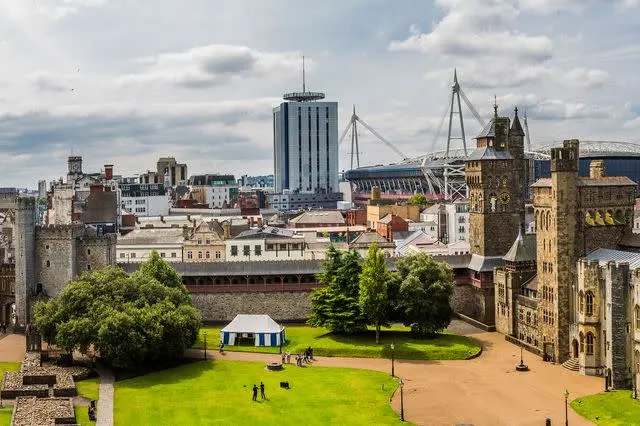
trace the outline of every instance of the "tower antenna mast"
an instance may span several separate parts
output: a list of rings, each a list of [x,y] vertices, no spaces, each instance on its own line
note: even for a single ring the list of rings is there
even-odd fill
[[[303,93],[307,92],[306,91],[306,86],[305,67],[305,57],[303,54],[302,59],[302,75],[303,89]]]

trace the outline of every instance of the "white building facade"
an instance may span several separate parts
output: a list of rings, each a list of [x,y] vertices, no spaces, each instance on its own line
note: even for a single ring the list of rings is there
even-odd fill
[[[164,190],[164,184],[121,184],[119,188],[120,190],[120,199],[121,207],[128,212],[140,217],[165,216],[169,214],[170,202],[169,194]]]

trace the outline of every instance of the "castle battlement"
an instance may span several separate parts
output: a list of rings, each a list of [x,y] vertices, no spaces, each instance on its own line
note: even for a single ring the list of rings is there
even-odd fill
[[[73,225],[44,225],[36,227],[36,239],[40,240],[45,239],[66,239],[71,240],[83,236],[85,232],[84,229],[84,225],[71,224]]]

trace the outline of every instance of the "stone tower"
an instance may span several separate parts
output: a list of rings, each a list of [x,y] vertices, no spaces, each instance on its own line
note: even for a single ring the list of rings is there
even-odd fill
[[[35,198],[16,198],[15,219],[14,235],[15,243],[15,271],[16,327],[20,329],[24,328],[29,321],[29,299],[35,292],[36,271],[35,258]]]
[[[516,115],[510,130],[510,120],[506,117],[497,117],[497,112],[491,121],[477,138],[477,148],[466,160],[466,179],[470,194],[470,253],[485,257],[501,257],[506,254],[517,237],[524,220],[524,189],[527,185],[524,162],[524,133]]]
[[[552,148],[551,153],[551,186],[537,187],[535,194],[537,249],[538,253],[537,262],[538,290],[539,295],[538,312],[543,349],[547,355],[552,355],[555,362],[564,362],[569,356],[569,332],[572,308],[570,302],[571,287],[576,281],[576,251],[578,182],[579,141],[575,140],[566,140],[561,148]]]

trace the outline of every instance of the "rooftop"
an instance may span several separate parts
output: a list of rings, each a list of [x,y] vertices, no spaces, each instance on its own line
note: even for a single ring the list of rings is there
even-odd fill
[[[148,229],[136,229],[125,235],[118,238],[117,245],[147,245],[156,244],[160,245],[167,244],[182,244],[184,241],[183,230],[180,228],[162,228],[158,229],[150,228]]]
[[[602,266],[609,262],[624,263],[628,263],[631,269],[640,268],[640,253],[600,248],[586,255],[585,258],[590,261],[598,261]]]
[[[636,186],[637,184],[626,176],[606,176],[604,177],[595,178],[585,177],[579,177],[577,180],[577,186]],[[552,187],[552,182],[551,178],[540,178],[530,187]]]
[[[294,218],[289,221],[292,225],[301,224],[345,224],[346,222],[341,212],[335,211],[312,211],[308,212],[305,212]]]
[[[536,234],[525,234],[519,233],[511,248],[503,258],[503,260],[511,262],[523,262],[536,261],[537,257],[536,244]]]

